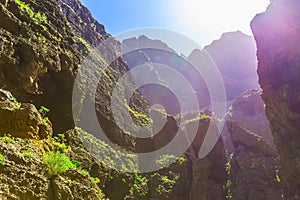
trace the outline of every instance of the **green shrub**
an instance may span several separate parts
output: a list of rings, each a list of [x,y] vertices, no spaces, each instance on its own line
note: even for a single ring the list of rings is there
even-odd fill
[[[0,156],[0,164],[3,165],[4,165],[5,161],[4,157],[1,153]]]
[[[146,176],[143,176],[136,173],[135,175],[134,173],[134,176],[135,180],[133,185],[132,186],[129,191],[131,195],[132,194],[136,193],[140,196],[146,196],[148,193],[149,188],[148,187],[148,181],[149,181]]]
[[[88,175],[89,173],[87,170],[83,169],[78,172],[82,173],[84,175]]]
[[[14,141],[14,139],[12,138],[10,134],[4,134],[4,136],[2,137],[0,137],[0,141],[8,144],[11,143],[15,142]]]
[[[22,153],[20,154],[24,157],[32,157],[33,156],[33,152],[29,151],[28,149],[27,151],[25,151]]]
[[[42,114],[43,118],[50,110],[47,108],[43,106],[42,105],[38,111]]]
[[[169,171],[168,174],[162,175],[158,173],[153,173],[155,174],[151,175],[152,178],[156,176],[158,176],[159,183],[156,188],[156,192],[161,195],[165,197],[166,198],[168,198],[169,194],[173,191],[173,188],[175,185],[180,176],[180,175],[171,171]]]
[[[20,0],[15,0],[16,4],[18,4],[20,8],[24,10],[28,13],[31,18],[34,17],[34,13],[32,9],[31,9],[29,5],[24,2]]]
[[[279,169],[276,169],[275,173],[276,171],[275,176],[277,182],[280,183],[281,181],[279,174]]]
[[[72,149],[70,148],[72,147],[66,144],[67,142],[67,141],[64,134],[56,134],[58,135],[53,138],[53,143],[57,148],[65,153],[67,153],[71,151]]]
[[[48,22],[46,15],[43,13],[38,12],[36,13],[33,11],[29,4],[27,4],[24,2],[20,0],[15,0],[16,4],[21,8],[19,9],[26,11],[27,13],[35,22],[37,25],[40,22],[47,24]],[[42,26],[44,29],[43,25]]]
[[[92,183],[96,184],[100,183],[100,179],[98,178],[93,177],[89,177],[89,179],[90,179]]]
[[[58,152],[50,152],[45,155],[43,159],[43,162],[46,167],[46,169],[50,175],[55,175],[62,174],[69,170],[70,169],[74,169],[75,167],[73,163],[72,163],[67,155],[63,153],[61,153],[57,151]]]
[[[80,166],[82,163],[76,160],[73,160],[71,161],[76,168]]]
[[[16,111],[20,109],[21,105],[20,101],[19,103],[18,100],[15,98],[12,99],[13,101],[16,105],[13,111],[15,112]]]
[[[177,160],[180,165],[184,164],[186,162],[186,158],[183,156],[182,156],[177,159],[179,160]]]
[[[69,179],[65,181],[66,184],[70,186],[71,185],[73,184],[73,181]]]

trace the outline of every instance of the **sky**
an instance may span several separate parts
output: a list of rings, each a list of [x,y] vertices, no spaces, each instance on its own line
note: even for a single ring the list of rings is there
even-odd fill
[[[221,37],[222,33],[239,30],[251,36],[250,22],[256,14],[264,11],[269,4],[269,0],[147,0],[108,0],[104,1],[96,0],[81,0],[84,5],[91,11],[93,15],[100,23],[104,25],[107,32],[114,35],[133,29],[139,29],[149,27],[155,27],[175,31],[184,35],[195,41],[202,47]]]

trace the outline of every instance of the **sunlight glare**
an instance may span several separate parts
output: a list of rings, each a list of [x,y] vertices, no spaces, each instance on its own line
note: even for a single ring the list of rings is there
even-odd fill
[[[211,41],[219,38],[222,33],[232,31],[240,30],[247,34],[252,34],[250,28],[250,23],[256,14],[264,11],[269,4],[269,0],[228,0],[224,1],[216,0],[174,0],[173,4],[174,8],[174,12],[172,12],[172,17],[180,30],[186,32],[193,38],[197,37],[201,37],[206,41]]]

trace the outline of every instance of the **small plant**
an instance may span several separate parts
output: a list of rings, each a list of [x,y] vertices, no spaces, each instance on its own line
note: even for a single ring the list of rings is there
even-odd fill
[[[24,140],[21,138],[17,138],[17,142],[19,145],[23,144]]]
[[[16,98],[13,98],[12,100],[16,105],[13,110],[14,111],[19,110],[21,106],[21,103],[19,102],[18,101]]]
[[[136,121],[137,124],[141,126],[147,126],[152,123],[152,119],[150,118],[145,114],[137,111],[133,108],[129,106],[129,105],[125,103],[125,107],[127,108],[129,112]]]
[[[33,156],[33,152],[28,150],[27,150],[22,153],[20,154],[24,157],[32,157]]]
[[[43,161],[43,162],[46,167],[46,169],[50,175],[55,175],[62,174],[69,170],[70,169],[74,169],[75,167],[73,163],[72,163],[67,155],[58,151],[54,152],[50,152],[44,156]]]
[[[39,21],[47,24],[48,23],[46,15],[44,13],[42,14],[39,12],[35,14],[35,19],[36,17]]]
[[[56,134],[58,135],[53,138],[53,143],[58,149],[63,151],[63,152],[67,153],[71,151],[71,146],[70,146],[66,144],[67,142],[67,141],[64,134]]]
[[[27,4],[24,2],[20,0],[15,0],[16,4],[20,7],[21,10],[26,11],[28,15],[29,15],[31,19],[32,18],[35,23],[35,24],[39,24],[40,22],[45,24],[49,23],[48,22],[47,18],[45,14],[40,12],[35,13],[32,9],[29,4]],[[41,25],[44,30],[48,30],[46,29],[48,28],[43,25]]]
[[[159,183],[156,188],[156,192],[161,195],[163,195],[168,198],[169,193],[171,193],[173,188],[177,181],[180,175],[175,173],[171,171],[170,170],[168,175],[163,175],[156,173],[155,173],[150,177],[158,176],[159,178]]]
[[[181,165],[185,163],[186,162],[186,158],[183,156],[182,156],[178,158],[178,162],[180,166]]]
[[[45,116],[47,115],[46,114],[51,110],[43,106],[41,106],[39,110],[38,110],[42,117],[44,123],[45,123],[49,122],[49,118]]]
[[[88,175],[89,173],[87,170],[83,169],[79,171],[80,173],[84,175]]]
[[[26,11],[31,18],[35,17],[34,16],[34,13],[32,9],[31,9],[29,5],[24,2],[20,0],[15,0],[16,3],[21,9]]]
[[[276,169],[275,172],[275,177],[277,182],[280,183],[281,181],[279,174],[279,169]]]
[[[69,179],[64,182],[69,186],[71,186],[73,183],[73,181]]]
[[[14,140],[11,136],[10,134],[4,134],[4,136],[2,137],[0,137],[0,141],[5,143],[9,144],[14,142]]]
[[[76,160],[73,160],[71,161],[76,168],[78,168],[82,163]]]
[[[133,185],[129,191],[131,194],[135,194],[133,193],[136,192],[141,196],[146,196],[148,193],[148,181],[147,177],[143,177],[143,176],[136,173],[135,175],[134,173],[135,181]]]
[[[43,106],[42,105],[38,111],[41,113],[42,117],[46,117],[44,116],[51,110]]]
[[[5,160],[3,155],[0,153],[0,164],[3,165],[5,164]]]
[[[89,177],[89,179],[90,179],[92,183],[96,184],[100,183],[100,179],[98,178],[93,177]]]
[[[204,113],[201,115],[201,119],[210,119],[210,116]]]
[[[86,40],[82,38],[79,38],[79,40],[82,44],[87,45],[88,44]]]
[[[232,183],[230,179],[229,178],[226,182],[225,187],[227,191],[226,199],[231,199],[233,198],[232,194],[232,190],[231,189]],[[234,154],[232,153],[231,153],[227,162],[225,166],[225,170],[226,170],[228,177],[231,173],[231,165]]]

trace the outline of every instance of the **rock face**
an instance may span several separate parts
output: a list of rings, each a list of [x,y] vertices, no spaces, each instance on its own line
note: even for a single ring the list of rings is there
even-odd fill
[[[103,26],[98,23],[91,15],[89,11],[78,1],[74,0],[70,1],[50,1],[44,2],[24,1],[26,9],[24,8],[15,1],[8,1],[7,7],[4,5],[6,1],[0,1],[1,5],[0,15],[2,20],[0,27],[0,35],[1,39],[0,86],[5,88],[13,93],[20,102],[31,102],[38,106],[44,105],[50,109],[49,117],[53,124],[55,133],[62,132],[74,127],[74,123],[72,115],[72,94],[74,79],[80,64],[83,59],[91,50],[95,46],[108,37]],[[109,55],[115,53],[116,50],[113,45],[105,52]],[[126,71],[126,65],[120,61],[118,67],[121,71]]]
[[[280,195],[280,188],[275,180],[275,152],[261,136],[268,138],[262,134],[256,135],[264,126],[255,122],[254,118],[264,124],[266,120],[263,116],[263,105],[258,101],[259,91],[254,91],[254,96],[243,96],[234,103],[232,115],[227,127],[232,141],[234,154],[231,174],[226,173],[226,158],[225,143],[221,137],[207,157],[199,159],[197,155],[211,121],[207,118],[197,117],[186,121],[184,127],[178,127],[176,117],[167,114],[165,127],[154,137],[155,130],[148,130],[153,140],[138,140],[121,130],[113,119],[111,104],[112,93],[120,78],[128,69],[126,62],[119,56],[112,63],[108,63],[109,58],[113,57],[121,52],[119,41],[112,40],[102,56],[91,50],[103,41],[111,37],[105,32],[104,27],[95,20],[87,9],[77,0],[56,0],[40,1],[0,0],[0,88],[0,121],[0,199],[108,199],[114,200],[127,199],[137,199],[146,200],[165,199],[186,200],[225,199],[227,193],[237,199],[278,199]],[[282,180],[286,184],[285,195],[291,199],[296,198],[297,187],[288,187],[287,181],[297,181],[290,173],[295,171],[285,166],[293,166],[296,172],[299,160],[296,156],[297,143],[291,142],[290,146],[284,147],[281,142],[284,128],[290,127],[289,137],[295,136],[298,114],[297,99],[293,92],[298,85],[284,86],[283,97],[276,103],[267,105],[272,127],[282,160],[280,169]],[[172,140],[178,129],[185,128],[200,120],[196,138],[190,145],[186,153],[171,165],[151,173],[141,174],[137,173],[131,174],[115,170],[115,165],[133,169],[136,173],[140,164],[147,165],[137,156],[131,154],[131,151],[142,152],[152,151],[160,148]],[[74,127],[72,112],[72,93],[75,76],[84,69],[81,64],[90,52],[89,64],[99,66],[105,75],[96,83],[92,81],[99,71],[86,71],[87,77],[83,76],[77,87],[81,92],[79,98],[83,104],[90,104],[95,98],[96,104],[92,109],[96,111],[99,122],[110,140],[126,149],[130,149],[129,153],[119,154],[103,140],[81,129],[66,130]],[[205,93],[202,80],[194,77],[188,65],[181,66],[182,58],[177,55],[176,59],[171,59],[177,53],[161,42],[142,37],[126,41],[130,48],[150,45],[165,51],[139,51],[125,56],[128,62],[151,61],[158,59],[167,64],[172,64],[184,74],[199,88],[201,95]],[[139,92],[135,91],[131,100],[126,106],[135,124],[143,126],[152,123],[148,116],[149,106]],[[45,157],[50,152],[60,152],[79,165],[61,174],[50,174]],[[229,80],[229,75],[239,76],[231,70],[231,61],[225,62],[217,47],[222,46],[224,42],[216,42],[208,48],[220,63],[225,63],[223,72]],[[167,108],[176,114],[177,105],[166,91],[162,90],[165,96],[154,98],[151,103],[165,103]],[[238,65],[249,64],[242,77],[252,77],[252,57],[244,61],[239,60]],[[79,124],[91,125],[89,113],[82,113],[80,105],[76,114],[82,119]],[[35,106],[45,106],[50,108],[49,121],[42,116]],[[248,86],[234,90],[233,97],[248,87],[257,87],[252,81]],[[250,44],[252,39],[240,33],[233,33],[234,37],[243,38]],[[97,92],[94,99],[88,87],[96,84]],[[289,119],[289,125],[281,122],[276,125],[279,113],[283,116],[284,123]],[[222,38],[227,46],[232,45],[226,34]],[[264,89],[264,98],[268,103],[269,94]],[[94,156],[104,152],[105,157],[100,159]],[[295,162],[295,165],[284,165],[283,161]],[[285,104],[283,99],[292,97],[292,101]],[[159,165],[165,159],[159,159],[154,162]],[[240,45],[234,46],[231,56]],[[93,127],[82,127],[88,129],[93,134]],[[229,179],[232,183],[231,188],[227,188]],[[267,91],[276,92],[267,85]],[[125,88],[134,86],[130,81]],[[152,95],[150,90],[149,94],[144,93],[146,98]],[[3,89],[10,90],[20,103],[9,92]],[[53,122],[54,135],[51,139],[52,129]],[[284,111],[280,106],[291,109]],[[274,107],[279,111],[272,114]],[[124,104],[123,99],[116,99],[120,102]],[[140,60],[134,56],[142,56]],[[261,83],[269,82],[262,79]],[[127,165],[122,161],[128,161]],[[163,57],[154,58],[158,55]]]
[[[11,95],[7,96],[7,94],[11,94],[8,91],[0,90],[2,96],[0,100],[0,127],[1,125],[0,135],[9,134],[15,137],[23,138],[38,139],[44,139],[48,136],[52,136],[52,131],[51,122],[47,118],[43,119],[41,115],[33,104],[26,103],[22,103],[14,102],[14,98]]]
[[[0,12],[2,22],[0,26],[1,42],[1,60],[0,64],[1,72],[0,85],[13,93],[20,102],[31,102],[39,106],[43,105],[51,109],[49,115],[53,122],[56,131],[61,131],[72,127],[73,121],[70,117],[71,107],[66,105],[71,102],[70,93],[72,86],[72,80],[74,76],[74,72],[78,67],[80,60],[80,56],[87,48],[79,41],[80,35],[75,36],[75,32],[56,3],[52,1],[42,2],[24,1],[27,10],[17,3],[17,1],[9,1],[5,7],[5,0],[0,2],[2,8]]]
[[[51,0],[46,2],[42,1],[8,1],[2,0],[1,5],[0,16],[2,20],[0,27],[0,54],[1,58],[0,63],[0,87],[9,90],[21,102],[31,102],[38,107],[44,106],[50,109],[48,116],[53,125],[54,134],[62,133],[69,129],[74,128],[74,122],[72,108],[72,98],[74,82],[80,65],[90,52],[91,55],[90,63],[98,66],[102,69],[107,68],[105,72],[108,75],[99,82],[89,84],[98,84],[97,97],[97,109],[98,119],[103,125],[104,131],[109,133],[110,139],[116,143],[134,149],[133,140],[120,129],[113,120],[110,99],[112,91],[121,75],[127,70],[127,64],[119,57],[112,63],[106,63],[106,58],[116,55],[120,50],[118,42],[112,39],[109,48],[105,49],[104,55],[99,55],[93,52],[93,48],[97,45],[110,37],[105,31],[103,26],[98,23],[92,16],[88,10],[77,0],[67,1],[57,1]],[[137,91],[132,99],[131,107],[135,107],[136,104],[140,104],[140,110],[146,110],[147,106]],[[89,94],[93,92],[87,91],[77,98],[84,102],[92,102]],[[83,84],[76,89],[81,90],[85,90],[87,86]],[[96,76],[96,72],[91,70],[87,74]],[[82,115],[81,118],[87,120],[90,118]]]
[[[255,134],[241,124],[231,121],[227,121],[227,126],[232,138],[232,142],[234,147],[232,160],[230,162],[231,168],[229,176],[230,185],[227,185],[230,189],[231,194],[234,199],[282,199],[281,194],[281,189],[279,184],[276,180],[276,169],[275,167],[276,153],[264,139],[264,138]]]
[[[276,148],[273,142],[273,137],[271,133],[268,120],[265,111],[264,103],[261,98],[262,91],[259,89],[253,89],[244,93],[235,99],[230,106],[229,111],[226,117],[226,122],[222,134],[226,147],[228,151],[226,168],[229,176],[226,186],[228,192],[227,196],[232,196],[233,199],[282,199],[281,194],[281,188],[276,177],[276,162],[277,155]]]
[[[233,121],[243,125],[252,132],[259,136],[263,137],[266,142],[274,149],[276,148],[273,141],[273,137],[271,133],[269,122],[266,115],[265,109],[265,105],[261,97],[262,92],[261,89],[253,89],[248,91],[247,91],[233,101],[229,109],[227,116],[227,120]],[[228,134],[224,133],[224,137]]]
[[[228,177],[225,170],[226,157],[225,146],[223,142],[222,137],[218,138],[215,145],[211,151],[205,158],[199,159],[198,156],[200,149],[203,144],[204,139],[207,133],[209,125],[214,122],[210,119],[202,119],[199,121],[192,121],[187,124],[185,129],[189,129],[189,125],[193,123],[199,123],[197,134],[194,141],[193,141],[189,150],[189,154],[191,161],[191,170],[192,176],[190,193],[190,200],[218,199],[225,199],[226,193],[224,186]],[[211,127],[217,131],[217,127],[212,124]]]
[[[196,92],[200,107],[204,108],[210,104],[210,96],[205,81],[197,71],[194,66],[202,67],[208,63],[207,58],[207,54],[196,48],[187,58],[181,55],[178,55],[175,51],[162,41],[158,40],[153,40],[144,36],[139,36],[141,37],[128,39],[122,42],[122,53],[126,52],[123,59],[128,63],[129,68],[133,68],[142,64],[146,64],[149,69],[147,72],[160,81],[162,76],[165,79],[173,79],[172,75],[167,73],[157,72],[154,66],[158,63],[168,66],[180,73],[185,78],[189,81],[192,87]],[[256,70],[257,66],[257,60],[255,54],[255,42],[253,38],[240,32],[230,32],[222,35],[220,39],[205,47],[204,49],[215,63],[223,78],[228,101],[231,101],[247,90],[259,87]],[[150,104],[155,103],[159,103],[165,106],[172,115],[178,114],[179,106],[178,102],[173,97],[168,90],[163,87],[151,85],[146,87],[141,87],[140,90],[144,97],[148,100]],[[134,77],[138,82],[142,82],[143,77]]]
[[[43,156],[46,150],[47,151],[55,149],[51,141],[52,140],[36,140],[33,142],[32,140],[9,137],[11,139],[4,141],[3,138],[0,144],[0,154],[4,155],[0,170],[1,175],[0,180],[0,199],[6,200],[13,199],[27,199],[38,200],[43,199],[47,200],[64,199],[100,199],[104,199],[104,194],[99,189],[100,184],[98,186],[92,182],[89,178],[90,175],[85,175],[76,170],[69,170],[66,174],[51,176],[49,175],[43,162]],[[69,152],[69,156],[75,158],[82,163],[82,166],[89,171],[89,166],[95,164],[92,157],[90,155],[84,148],[72,145],[73,151]],[[102,180],[105,184],[104,175],[102,173]]]
[[[282,0],[272,1],[266,12],[258,15],[254,19],[251,24],[252,29],[257,43],[257,53],[259,65],[258,70],[260,84],[263,90],[263,99],[266,105],[266,112],[271,126],[271,130],[274,137],[274,142],[278,148],[279,158],[279,172],[281,181],[284,188],[284,197],[287,199],[300,199],[300,136],[299,132],[300,128],[300,97],[299,76],[300,72],[299,67],[299,63],[300,53],[299,49],[300,39],[299,34],[300,30],[299,19],[300,15],[299,13],[300,3],[294,0],[284,1]]]
[[[237,97],[247,90],[255,88],[259,88],[256,70],[257,66],[257,60],[255,54],[256,49],[255,44],[253,37],[246,35],[239,31],[235,32],[229,32],[222,35],[220,39],[214,41],[209,45],[203,48],[209,54],[219,70],[223,79],[225,87],[227,98],[230,101]],[[196,65],[203,62],[201,59],[201,52],[196,49],[189,55],[188,60],[192,63]]]

